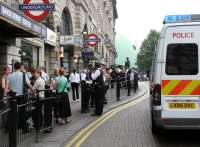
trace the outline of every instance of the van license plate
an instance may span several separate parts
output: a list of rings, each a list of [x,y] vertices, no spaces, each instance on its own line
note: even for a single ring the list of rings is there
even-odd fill
[[[169,102],[168,104],[168,108],[171,109],[196,109],[197,107],[195,102]]]

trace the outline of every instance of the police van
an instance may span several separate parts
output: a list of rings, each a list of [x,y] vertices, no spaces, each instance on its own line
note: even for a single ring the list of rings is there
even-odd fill
[[[152,66],[150,83],[151,101],[152,127],[152,132],[156,133],[162,129],[200,129],[200,15],[171,15],[165,17],[164,21],[164,25],[162,30],[160,36],[155,52]]]

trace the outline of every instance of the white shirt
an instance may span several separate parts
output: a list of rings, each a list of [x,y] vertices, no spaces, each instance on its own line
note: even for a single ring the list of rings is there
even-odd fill
[[[43,78],[46,83],[49,79],[49,78],[48,74],[43,71],[42,72],[41,77]]]
[[[93,74],[92,72],[91,78],[92,76],[92,80],[96,80],[100,75],[101,74],[100,69],[97,69]]]
[[[80,83],[80,75],[77,73],[73,74],[75,73],[71,73],[69,79],[70,82],[73,83]]]
[[[82,81],[86,81],[86,73],[81,73],[81,79]]]
[[[38,78],[37,78],[33,86],[34,91],[35,90],[40,90],[38,91],[42,90],[45,90],[45,81],[40,77]],[[44,91],[40,92],[39,91],[39,96],[40,98],[44,98]]]

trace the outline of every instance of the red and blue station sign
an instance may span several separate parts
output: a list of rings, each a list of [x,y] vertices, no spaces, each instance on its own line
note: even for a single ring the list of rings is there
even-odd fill
[[[19,10],[23,11],[25,15],[29,17],[34,20],[38,21],[42,21],[43,20],[48,16],[49,12],[50,11],[54,11],[55,7],[56,6],[52,3],[49,3],[49,0],[42,0],[42,2],[38,2],[38,4],[36,0],[24,0],[23,3],[24,4],[19,4]],[[34,10],[35,12],[37,11],[41,13],[35,13],[34,15]]]

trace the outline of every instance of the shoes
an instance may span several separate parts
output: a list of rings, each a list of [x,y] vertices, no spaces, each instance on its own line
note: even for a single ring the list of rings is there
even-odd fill
[[[78,100],[77,98],[76,102],[80,102],[79,98]]]
[[[66,123],[65,120],[61,119],[63,118],[58,118],[58,123],[62,125]]]
[[[73,102],[76,103],[76,100],[73,99]]]
[[[65,123],[69,123],[73,121],[70,119],[70,118],[66,118],[64,119]]]
[[[51,133],[52,131],[52,129],[48,129],[43,131],[45,133]]]
[[[131,96],[129,93],[127,96]]]

